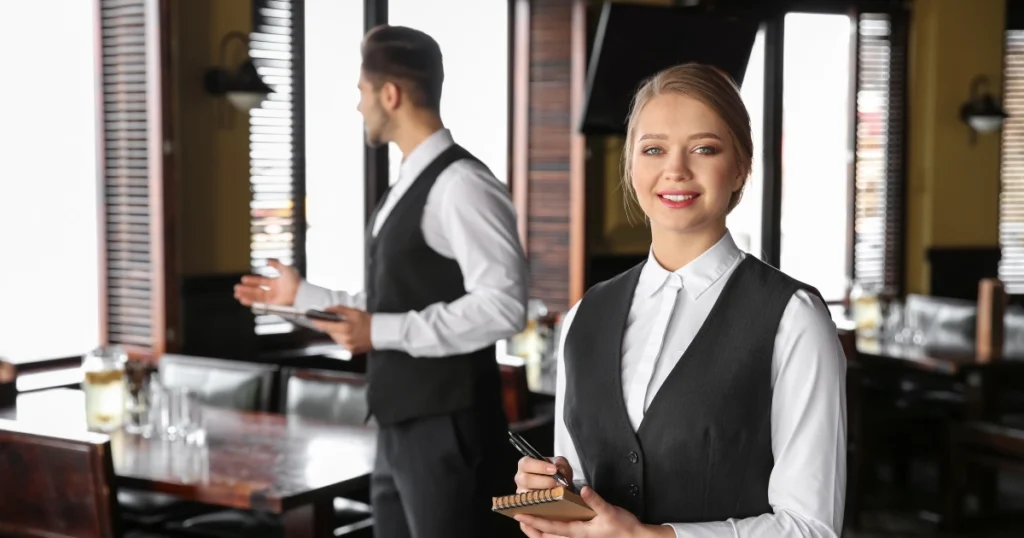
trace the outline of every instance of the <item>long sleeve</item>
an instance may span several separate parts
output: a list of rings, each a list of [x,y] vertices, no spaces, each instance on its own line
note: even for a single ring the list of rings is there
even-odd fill
[[[564,422],[564,397],[566,389],[566,378],[563,363],[565,339],[578,307],[578,303],[564,315],[561,325],[561,332],[557,349],[556,380],[554,432],[554,456],[561,456],[566,458],[572,468],[573,476],[573,481],[578,490],[586,483],[577,451]]]
[[[773,394],[771,421],[772,448],[775,461],[769,482],[768,500],[775,513],[750,518],[707,523],[671,524],[679,538],[724,538],[783,537],[836,538],[842,530],[846,476],[846,360],[827,309],[821,301],[800,290],[790,301],[781,319],[776,339],[772,366]]]
[[[452,165],[440,175],[429,196],[424,210],[423,231],[426,243],[440,254],[455,260],[462,271],[466,294],[450,303],[435,303],[419,311],[374,314],[371,326],[371,339],[376,349],[398,349],[416,357],[440,357],[471,352],[513,335],[522,330],[526,323],[527,266],[518,236],[516,216],[506,187],[495,180],[483,165],[470,161],[461,161]]]
[[[304,310],[317,309],[338,305],[361,309],[366,309],[366,299],[365,294],[361,292],[354,294],[342,291],[335,291],[311,284],[305,280],[300,283],[293,306]],[[299,320],[296,323],[313,329],[312,324],[305,320]]]

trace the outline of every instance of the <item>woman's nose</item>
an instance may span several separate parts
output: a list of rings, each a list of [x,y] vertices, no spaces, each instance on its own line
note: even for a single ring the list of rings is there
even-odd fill
[[[692,178],[692,173],[689,166],[689,161],[685,153],[678,153],[669,157],[666,161],[664,173],[666,178],[679,181],[686,181]]]

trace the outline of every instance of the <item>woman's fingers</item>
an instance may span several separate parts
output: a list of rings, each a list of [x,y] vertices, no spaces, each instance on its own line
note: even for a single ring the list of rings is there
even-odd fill
[[[527,457],[523,457],[518,464],[518,471],[515,476],[515,480],[518,490],[527,490],[548,489],[557,487],[558,483],[554,480],[553,476],[557,469],[556,465],[550,462]]]
[[[558,470],[555,464],[549,461],[539,460],[527,457],[524,457],[519,460],[518,467],[519,471],[534,474],[552,475]]]

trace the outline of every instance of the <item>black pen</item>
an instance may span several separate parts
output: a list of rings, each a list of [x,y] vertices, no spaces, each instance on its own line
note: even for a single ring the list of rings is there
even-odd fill
[[[509,431],[509,441],[520,453],[527,457],[543,461],[549,461],[542,455],[519,434]],[[557,469],[553,477],[557,482],[571,491],[577,493],[575,488]]]

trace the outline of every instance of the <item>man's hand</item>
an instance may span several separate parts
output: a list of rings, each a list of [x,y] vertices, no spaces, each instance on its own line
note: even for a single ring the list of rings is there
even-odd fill
[[[243,305],[248,307],[257,302],[273,305],[290,306],[294,304],[301,278],[296,269],[292,267],[283,265],[276,260],[268,260],[268,265],[277,270],[280,275],[276,278],[270,278],[254,275],[247,275],[242,277],[241,283],[234,285],[234,297]]]
[[[622,508],[610,504],[604,500],[590,487],[583,487],[582,494],[584,501],[598,514],[589,521],[562,522],[521,514],[514,516],[520,523],[522,531],[531,538],[555,538],[559,537],[576,538],[648,538],[669,537],[674,538],[675,534],[672,528],[664,526],[642,524],[633,514]]]
[[[341,314],[346,320],[339,322],[331,322],[314,320],[313,325],[318,329],[328,334],[337,343],[355,355],[365,353],[373,349],[371,339],[371,326],[372,316],[368,312],[343,306],[334,306],[325,309],[325,311]]]

